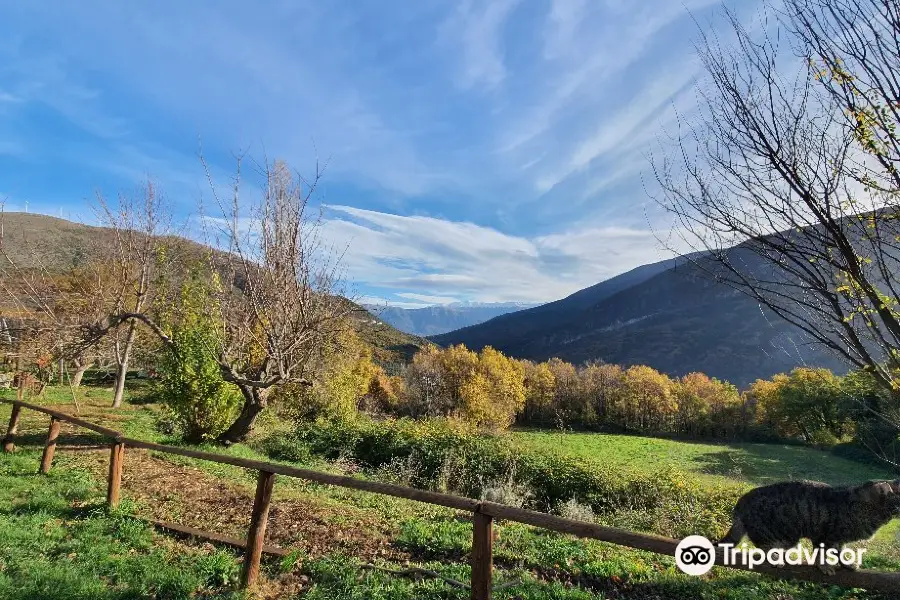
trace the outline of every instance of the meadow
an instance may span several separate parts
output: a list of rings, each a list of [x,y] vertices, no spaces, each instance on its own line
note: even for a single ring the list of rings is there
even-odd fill
[[[107,451],[95,448],[98,438],[65,425],[54,467],[49,477],[35,475],[48,418],[25,411],[15,454],[0,456],[0,597],[16,599],[71,598],[241,598],[232,588],[239,569],[240,553],[199,540],[182,540],[149,526],[147,518],[173,521],[234,536],[244,536],[253,494],[254,474],[238,468],[127,449],[122,506],[111,513],[102,506]],[[466,515],[447,509],[279,477],[267,541],[291,550],[289,558],[264,561],[265,582],[255,593],[261,598],[362,599],[463,599],[469,594],[434,578],[414,578],[391,573],[414,566],[434,570],[447,579],[467,581],[471,528]],[[550,533],[515,524],[500,523],[496,543],[497,582],[514,584],[494,594],[497,598],[579,600],[607,598],[744,599],[879,598],[861,591],[787,582],[719,569],[701,579],[682,575],[666,557]],[[513,443],[576,454],[586,461],[619,461],[616,467],[647,476],[668,461],[680,461],[685,483],[745,487],[749,480],[705,471],[701,457],[724,451],[722,446],[604,435],[515,432],[508,435]],[[79,416],[128,432],[129,436],[174,443],[155,426],[160,409],[136,392],[118,412],[108,409],[110,390],[84,386],[79,393]],[[766,456],[761,449],[746,449],[749,455],[774,457],[756,462],[759,477],[781,478],[787,462],[803,456],[791,473],[809,478],[833,468],[836,477],[866,478],[873,471],[819,451],[774,446]],[[384,476],[347,457],[329,458],[309,446],[284,462],[364,477]],[[214,451],[271,460],[271,437],[284,432],[284,425],[270,418],[249,442]],[[895,529],[884,529],[870,547],[866,567],[900,569]],[[73,411],[70,391],[50,388],[39,401]],[[615,512],[597,518],[621,525]],[[9,406],[2,405],[0,419],[8,419]]]
[[[891,473],[884,469],[836,456],[828,452],[798,445],[750,443],[715,443],[686,441],[630,435],[529,430],[518,430],[508,434],[521,447],[549,453],[580,457],[601,464],[614,464],[638,472],[649,473],[665,466],[695,475],[712,484],[728,482],[745,482],[755,485],[763,485],[777,481],[796,479],[809,479],[837,485],[853,483],[869,479],[891,478]]]

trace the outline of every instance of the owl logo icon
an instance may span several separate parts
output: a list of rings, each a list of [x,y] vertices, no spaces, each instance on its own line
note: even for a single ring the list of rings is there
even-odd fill
[[[706,537],[694,535],[685,538],[677,545],[675,554],[676,564],[681,571],[687,574],[697,576],[702,575],[710,571],[715,561],[715,549],[712,543]]]

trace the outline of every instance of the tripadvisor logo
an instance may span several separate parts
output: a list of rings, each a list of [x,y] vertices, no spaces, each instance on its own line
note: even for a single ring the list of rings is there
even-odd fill
[[[697,535],[693,535],[685,538],[680,542],[676,548],[675,557],[678,568],[687,574],[698,576],[707,573],[712,567],[715,561],[715,549],[713,544],[707,538]]]
[[[847,567],[860,567],[865,550],[849,548],[826,548],[822,543],[817,547],[809,548],[799,544],[790,548],[774,548],[767,551],[759,548],[749,548],[721,542],[718,546],[721,550],[722,566],[738,566],[743,565],[750,569],[760,565],[784,566],[815,565],[834,568],[840,565]],[[716,563],[716,546],[709,540],[702,536],[694,535],[683,538],[676,548],[675,557],[678,568],[686,574],[698,576],[707,573]]]

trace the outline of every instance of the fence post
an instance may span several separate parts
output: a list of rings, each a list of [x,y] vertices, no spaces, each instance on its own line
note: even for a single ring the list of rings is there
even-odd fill
[[[50,423],[48,436],[43,453],[40,468],[40,473],[47,474],[51,467],[55,451],[57,440],[60,430],[61,422],[56,418],[52,416]]]
[[[493,565],[492,546],[493,542],[492,517],[476,511],[473,515],[473,540],[471,560],[472,579],[471,584],[471,600],[490,600],[492,589],[492,575]]]
[[[7,453],[12,452],[15,448],[13,441],[13,439],[17,432],[19,420],[21,412],[21,406],[15,403],[12,408],[11,415],[6,436],[3,439],[3,451]]]
[[[246,588],[254,585],[259,575],[260,561],[264,543],[268,515],[274,482],[275,474],[270,472],[260,470],[259,473],[256,492],[246,546],[245,560],[243,565],[241,577],[241,587]]]
[[[108,485],[107,501],[109,508],[115,508],[119,502],[123,466],[124,454],[124,443],[118,441],[111,446]]]

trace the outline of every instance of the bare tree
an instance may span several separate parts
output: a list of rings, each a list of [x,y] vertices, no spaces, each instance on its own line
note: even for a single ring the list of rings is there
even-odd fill
[[[88,260],[82,265],[48,264],[45,250],[38,248],[6,248],[0,235],[0,289],[21,316],[23,340],[41,341],[49,360],[71,360],[76,366],[76,382],[90,365],[110,351],[116,366],[116,375],[113,407],[120,407],[123,398],[125,380],[138,333],[135,320],[114,318],[127,312],[141,314],[152,304],[156,270],[164,240],[162,236],[166,222],[162,201],[153,184],[148,182],[137,197],[121,195],[114,207],[98,196],[100,222],[109,229],[89,243]]]
[[[48,265],[41,249],[34,247],[24,238],[17,240],[17,247],[12,252],[7,246],[3,230],[4,220],[0,214],[0,297],[5,308],[3,344],[16,351],[20,370],[27,364],[44,364],[70,360],[79,365],[86,364],[86,356],[94,351],[78,342],[78,332],[82,322],[95,318],[87,309],[94,300],[86,300],[91,295],[79,295],[77,288],[85,289],[80,279],[84,273],[84,268]]]
[[[112,275],[106,285],[101,285],[101,298],[106,314],[119,315],[127,313],[145,314],[152,305],[156,270],[163,244],[163,236],[167,231],[167,217],[163,207],[163,200],[155,185],[148,181],[138,197],[120,195],[116,207],[110,206],[102,196],[98,196],[102,224],[112,231],[112,243],[106,246],[103,262],[112,267]],[[137,319],[127,319],[111,328],[113,355],[116,365],[116,375],[113,407],[119,407],[123,399],[127,374],[138,333]]]
[[[238,159],[237,170],[232,183],[230,199],[221,198],[207,168],[211,188],[220,211],[219,218],[212,220],[221,234],[218,245],[228,251],[222,266],[220,257],[212,255],[220,270],[224,265],[229,286],[222,286],[219,298],[223,316],[221,349],[218,357],[224,379],[238,386],[245,398],[239,417],[219,438],[224,443],[239,441],[248,434],[261,411],[267,406],[269,394],[274,387],[286,383],[310,384],[308,370],[323,351],[333,343],[353,310],[353,304],[340,292],[340,256],[333,252],[321,235],[321,213],[311,216],[309,204],[315,193],[322,174],[317,163],[314,177],[308,180],[293,172],[281,161],[259,165],[262,192],[258,200],[242,197],[242,160]]]
[[[774,26],[758,37],[747,31],[731,13],[727,13],[737,44],[728,50],[715,38],[704,36],[698,49],[708,76],[708,85],[701,89],[702,118],[678,137],[680,153],[653,164],[664,194],[660,200],[675,218],[675,230],[692,248],[708,251],[694,262],[733,288],[745,293],[854,366],[866,370],[894,400],[871,416],[900,427],[900,285],[898,273],[900,162],[900,7],[895,0],[785,0],[783,8],[775,12]]]
[[[321,212],[317,217],[309,214],[308,209],[321,175],[318,165],[313,179],[307,180],[289,170],[283,162],[267,163],[259,166],[262,190],[258,197],[243,198],[242,162],[239,157],[229,199],[222,197],[207,169],[211,189],[219,209],[219,216],[204,218],[218,233],[209,243],[219,250],[208,253],[209,273],[216,273],[221,285],[212,285],[218,314],[222,315],[219,331],[221,344],[215,353],[223,379],[239,387],[244,400],[240,413],[218,440],[227,444],[243,440],[251,430],[259,414],[267,407],[269,395],[275,387],[286,383],[311,384],[306,373],[316,357],[332,344],[354,309],[354,304],[340,293],[340,256],[331,251],[321,236]],[[132,304],[87,330],[86,341],[98,340],[118,328],[142,323],[166,345],[176,349],[177,342],[170,337],[148,304],[137,304],[138,294],[134,294]]]

